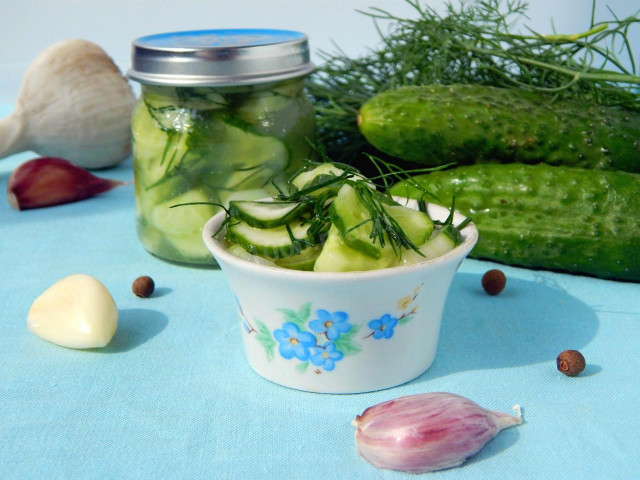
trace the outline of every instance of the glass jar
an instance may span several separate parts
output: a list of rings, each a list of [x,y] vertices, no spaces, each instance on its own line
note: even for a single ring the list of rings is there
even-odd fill
[[[306,36],[297,32],[265,30],[216,30],[155,35],[135,40],[133,50],[133,65],[128,76],[141,83],[141,94],[132,119],[133,151],[138,236],[146,249],[156,256],[175,262],[199,265],[216,265],[202,240],[202,229],[207,220],[232,200],[264,198],[278,193],[274,183],[283,187],[289,175],[299,169],[310,155],[315,126],[313,108],[303,89],[304,78],[315,67],[310,63]]]

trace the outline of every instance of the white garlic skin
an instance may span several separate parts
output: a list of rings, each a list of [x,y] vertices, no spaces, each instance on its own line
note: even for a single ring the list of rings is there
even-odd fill
[[[59,42],[48,47],[37,56],[27,69],[17,98],[14,112],[7,118],[0,120],[0,157],[23,151],[31,150],[42,156],[62,157],[84,168],[102,168],[112,166],[127,158],[131,150],[130,118],[136,99],[128,83],[112,60],[100,46],[82,39],[73,39]]]
[[[514,406],[517,416],[484,409],[468,399],[451,393],[427,393],[398,398],[368,408],[352,422],[356,427],[355,438],[359,454],[366,460],[378,468],[397,470],[412,473],[422,473],[459,466],[468,458],[476,453],[501,430],[522,422],[519,412],[519,406]]]
[[[84,274],[75,274],[66,277],[55,283],[40,295],[33,303],[28,313],[27,322],[28,328],[39,337],[61,346],[77,349],[100,348],[106,346],[114,336],[118,323],[118,312],[115,302],[106,287],[94,277]]]

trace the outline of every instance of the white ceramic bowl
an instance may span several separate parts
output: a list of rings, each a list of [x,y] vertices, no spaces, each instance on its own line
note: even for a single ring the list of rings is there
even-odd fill
[[[426,371],[434,360],[445,301],[453,278],[460,264],[476,243],[478,236],[476,227],[472,223],[462,230],[463,243],[443,256],[420,264],[363,272],[325,273],[298,271],[255,264],[237,257],[227,251],[221,234],[213,238],[224,218],[223,211],[208,221],[203,230],[204,241],[222,269],[236,297],[245,350],[249,365],[261,376],[278,384],[307,391],[330,393],[355,393],[382,389],[408,382]],[[444,220],[449,210],[429,204],[429,213],[433,219]],[[455,225],[465,218],[456,212]],[[415,202],[409,201],[408,205],[415,207]]]

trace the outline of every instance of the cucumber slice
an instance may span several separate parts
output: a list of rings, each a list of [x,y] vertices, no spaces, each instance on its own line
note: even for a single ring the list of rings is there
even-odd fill
[[[210,201],[209,195],[199,190],[191,190],[181,195],[177,196],[155,206],[148,217],[149,223],[157,230],[163,233],[166,238],[184,258],[184,260],[208,258],[210,255],[201,238],[203,228],[206,222],[221,209],[212,205],[187,205],[170,208],[178,204]]]
[[[337,228],[333,226],[329,229],[329,234],[320,254],[315,262],[313,270],[317,272],[340,272],[373,270],[391,267],[396,264],[397,258],[392,250],[390,255],[383,255],[376,259],[364,254],[357,250],[351,248],[343,242]]]
[[[188,152],[187,144],[189,119],[184,116],[180,117],[183,123],[171,131],[165,130],[151,113],[151,108],[143,102],[139,102],[136,107],[132,119],[132,137],[135,147],[136,180],[146,189],[151,187],[163,179],[171,176],[172,169],[184,160]]]
[[[347,246],[375,259],[381,258],[382,253],[382,246],[378,243],[374,244],[371,238],[372,226],[370,214],[362,204],[355,189],[350,184],[344,184],[340,189],[335,199],[329,208],[329,214],[332,222],[336,227],[342,240]]]
[[[250,201],[263,199],[272,196],[273,194],[262,188],[255,189],[244,190],[230,191],[223,191],[219,192],[220,202],[221,203],[228,207],[232,201],[242,200],[246,200]]]
[[[412,250],[404,251],[400,263],[403,265],[408,265],[433,259],[441,256],[452,250],[461,243],[461,235],[459,231],[451,225],[446,225],[434,231],[430,239],[419,248],[421,255]]]
[[[288,98],[270,91],[263,91],[265,92],[256,93],[250,96],[243,102],[235,108],[234,112],[245,121],[253,125],[266,131],[273,131],[274,126],[277,114],[286,109],[287,105],[294,102]],[[286,113],[298,113],[294,111]]]
[[[331,220],[338,230],[344,243],[350,247],[376,259],[388,254],[389,249],[394,251],[390,241],[385,233],[385,243],[383,247],[378,240],[374,243],[371,237],[373,227],[370,214],[361,201],[354,187],[349,184],[344,184],[341,188],[329,209],[329,213]],[[381,206],[397,223],[409,240],[416,246],[422,245],[429,237],[433,230],[433,223],[426,213],[397,204],[388,204],[388,199],[381,195],[378,199]]]
[[[344,174],[344,170],[329,162],[320,165],[307,167],[290,179],[290,183],[294,188],[295,191],[302,191],[328,181],[334,180],[341,175]],[[320,188],[309,193],[310,196],[318,196],[327,191],[337,192],[342,184],[341,182],[337,182],[324,188]]]
[[[433,222],[427,214],[418,210],[400,205],[383,205],[383,208],[397,221],[405,234],[414,245],[419,246],[425,243],[431,237],[433,230]]]
[[[303,250],[300,254],[275,260],[275,264],[280,267],[291,269],[309,271],[313,271],[315,263],[322,250],[322,246],[317,246],[309,247]]]
[[[436,231],[432,238],[421,247],[420,246],[420,251],[424,254],[427,259],[435,258],[443,255],[454,249],[458,244],[449,233],[447,227],[452,227],[449,225],[437,231]]]
[[[293,243],[286,226],[282,226],[271,228],[256,228],[243,221],[232,221],[226,230],[225,239],[231,243],[237,243],[247,250],[250,254],[259,255],[271,259],[278,259],[295,255],[301,253],[301,249],[300,244]],[[307,241],[308,239],[307,232],[311,224],[309,223],[302,224],[298,223],[289,225],[295,239]]]
[[[158,229],[169,234],[183,235],[184,234],[196,234],[201,232],[204,224],[221,209],[214,205],[198,204],[200,205],[184,205],[171,208],[172,206],[187,203],[210,202],[210,197],[205,192],[198,190],[192,190],[167,200],[155,206],[149,217],[150,222]]]
[[[233,244],[228,247],[227,251],[240,258],[256,264],[271,266],[276,266],[276,264],[272,261],[256,255],[253,255],[246,251],[244,248],[237,244]]]
[[[284,225],[291,222],[312,207],[309,203],[287,202],[261,201],[232,201],[230,204],[230,216],[243,220],[250,225],[259,228],[269,228]]]
[[[222,111],[201,112],[187,143],[210,165],[212,159],[217,160],[216,169],[202,167],[202,175],[212,187],[228,190],[248,190],[262,188],[270,182],[271,178],[276,177],[288,167],[290,158],[286,145],[278,138],[256,133],[249,124]]]

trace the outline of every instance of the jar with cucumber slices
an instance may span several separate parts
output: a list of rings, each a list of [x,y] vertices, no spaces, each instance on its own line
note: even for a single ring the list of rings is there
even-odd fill
[[[315,68],[309,60],[307,36],[298,32],[275,30],[208,30],[202,31],[166,33],[139,38],[134,43],[129,77],[141,83],[141,94],[132,119],[133,153],[138,235],[144,247],[154,255],[175,262],[198,265],[213,265],[212,258],[202,241],[202,229],[207,220],[234,200],[253,200],[274,195],[281,184],[309,158],[315,127],[313,108],[303,89],[303,79]]]

